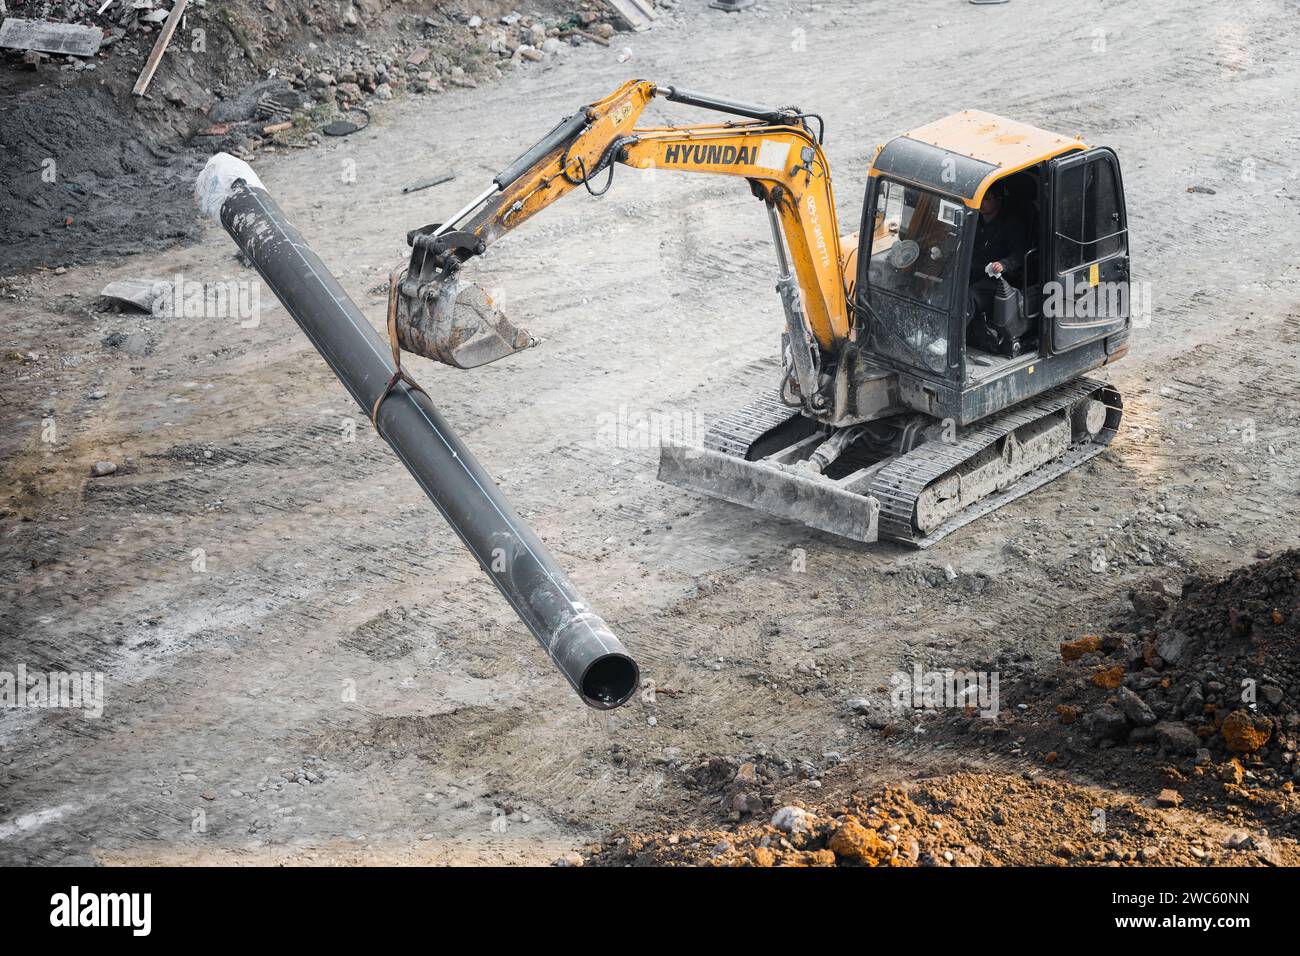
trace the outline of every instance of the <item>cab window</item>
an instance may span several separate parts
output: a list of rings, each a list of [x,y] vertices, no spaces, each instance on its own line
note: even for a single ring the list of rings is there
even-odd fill
[[[962,211],[959,204],[917,188],[881,179],[877,183],[876,210],[872,241],[869,280],[873,289],[899,295],[934,309],[947,310],[956,278],[956,264],[962,221]]]
[[[1056,272],[1062,274],[1074,271],[1084,265],[1116,255],[1125,249],[1125,238],[1122,228],[1118,185],[1113,164],[1103,159],[1072,165],[1063,170],[1058,188]]]

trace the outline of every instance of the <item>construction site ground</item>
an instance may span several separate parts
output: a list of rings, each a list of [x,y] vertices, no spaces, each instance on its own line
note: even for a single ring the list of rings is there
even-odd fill
[[[469,373],[412,358],[409,367],[639,662],[648,686],[627,706],[607,714],[584,708],[266,287],[257,317],[152,317],[104,309],[98,293],[112,279],[250,280],[227,235],[185,213],[182,245],[66,266],[56,258],[2,281],[0,620],[4,666],[105,672],[104,715],[37,709],[0,711],[0,863],[636,863],[640,862],[1291,863],[1298,861],[1293,738],[1231,757],[1121,740],[1062,742],[1049,678],[1063,667],[1060,644],[1120,633],[1147,640],[1130,598],[1163,586],[1172,608],[1190,575],[1213,579],[1300,545],[1300,119],[1299,26],[1291,3],[1118,3],[973,5],[941,0],[895,5],[827,0],[727,15],[687,2],[652,27],[466,88],[392,101],[359,134],[254,159],[265,186],[378,327],[390,268],[404,257],[406,230],[445,218],[561,117],[633,76],[823,114],[843,232],[856,231],[871,152],[889,137],[964,107],[986,109],[1115,148],[1123,165],[1139,316],[1128,358],[1103,374],[1125,395],[1124,428],[1106,454],[924,551],[854,544],[657,483],[658,436],[700,437],[712,416],[771,386],[781,321],[768,223],[742,182],[617,170],[603,200],[576,193],[499,243],[472,272],[543,345]],[[1004,710],[996,720],[892,711],[890,679],[917,666],[999,671]],[[895,847],[855,850],[824,823],[856,814]],[[767,822],[783,807],[803,807],[818,824],[775,830]],[[1284,622],[1299,611],[1291,578],[1271,594]],[[454,182],[403,196],[403,185],[446,170]],[[694,111],[654,105],[650,120],[704,119]],[[1291,702],[1300,682],[1284,662],[1280,688]]]

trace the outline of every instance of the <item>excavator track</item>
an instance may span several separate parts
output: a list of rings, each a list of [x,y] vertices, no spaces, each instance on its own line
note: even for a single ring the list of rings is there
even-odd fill
[[[882,460],[869,455],[841,478],[803,474],[788,467],[816,445],[817,424],[770,393],[762,394],[716,421],[696,450],[669,447],[662,450],[659,477],[670,483],[860,541],[891,540],[924,549],[967,524],[1032,491],[1099,454],[1114,439],[1123,413],[1120,393],[1104,382],[1081,377],[974,425],[954,441],[930,440],[906,453]],[[1102,417],[1084,429],[1074,419],[1089,410]]]
[[[742,459],[748,459],[751,449],[770,433],[802,416],[799,410],[785,404],[774,394],[764,394],[714,422],[704,436],[703,445],[707,449]]]
[[[931,441],[890,461],[876,476],[868,492],[880,502],[879,537],[924,549],[972,521],[1037,488],[1102,452],[1116,435],[1122,412],[1122,400],[1117,390],[1103,382],[1082,377],[1051,390],[982,423],[953,442]],[[1098,399],[1106,409],[1105,423],[1095,436],[1071,443],[1067,451],[1018,478],[1005,488],[975,502],[926,533],[917,529],[917,509],[921,494],[1018,429],[1077,406],[1086,399]]]

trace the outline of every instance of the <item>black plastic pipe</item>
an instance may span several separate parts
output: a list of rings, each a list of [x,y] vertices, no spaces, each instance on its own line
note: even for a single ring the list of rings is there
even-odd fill
[[[549,551],[503,497],[493,481],[425,394],[399,382],[380,406],[376,421],[378,430],[583,700],[593,708],[610,709],[627,702],[639,684],[639,671],[635,662],[604,622],[586,603]],[[394,374],[390,345],[369,322],[268,194],[249,166],[225,154],[216,154],[200,176],[195,192],[201,207],[225,228],[367,416]]]

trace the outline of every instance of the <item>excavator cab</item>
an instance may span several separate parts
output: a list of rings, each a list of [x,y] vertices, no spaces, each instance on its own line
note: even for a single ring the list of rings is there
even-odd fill
[[[967,110],[900,136],[878,150],[870,171],[858,254],[855,306],[872,361],[900,373],[904,403],[930,415],[967,424],[1117,359],[1126,351],[1129,326],[1129,266],[1126,215],[1118,158],[1111,151],[988,113]],[[1002,275],[988,274],[983,259],[1010,249]],[[981,240],[984,229],[999,232],[993,244]]]

